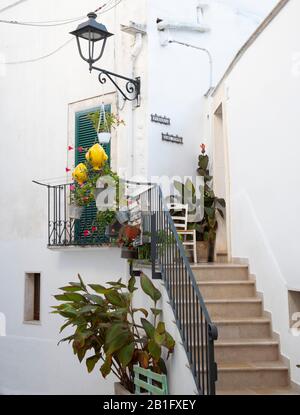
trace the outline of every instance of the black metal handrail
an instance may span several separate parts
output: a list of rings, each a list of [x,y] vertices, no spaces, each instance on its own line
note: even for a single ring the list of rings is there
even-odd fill
[[[148,192],[147,198],[151,215],[151,250],[152,272],[153,278],[162,278],[164,282],[182,339],[199,394],[204,395],[214,395],[217,378],[217,367],[214,355],[214,342],[218,337],[217,327],[212,322],[188,259],[185,250],[165,201],[160,187],[155,184]]]

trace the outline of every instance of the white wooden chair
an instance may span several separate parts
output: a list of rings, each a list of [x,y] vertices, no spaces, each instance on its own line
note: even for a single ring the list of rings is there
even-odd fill
[[[197,263],[196,235],[196,229],[189,230],[187,229],[188,225],[188,205],[181,204],[177,203],[168,203],[168,208],[172,213],[172,218],[174,222],[178,234],[182,236],[182,242],[187,251],[193,251],[193,255],[194,263]]]

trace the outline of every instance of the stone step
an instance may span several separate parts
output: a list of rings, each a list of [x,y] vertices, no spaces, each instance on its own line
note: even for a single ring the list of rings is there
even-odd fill
[[[228,339],[241,339],[250,338],[254,339],[267,338],[271,337],[271,323],[269,319],[261,317],[262,318],[238,318],[234,319],[230,318],[219,319],[215,319],[214,322],[218,329],[219,339],[225,340]]]
[[[218,364],[226,363],[245,362],[249,363],[256,362],[261,362],[278,361],[279,357],[279,345],[277,341],[272,339],[236,339],[234,340],[219,340],[215,342],[215,359]],[[191,345],[192,353],[196,358],[202,360],[201,354],[202,352],[202,348],[198,344],[193,342],[193,335]],[[205,355],[206,348],[204,345],[203,350]]]
[[[219,318],[231,318],[258,317],[262,316],[262,299],[255,297],[251,298],[247,298],[221,299],[210,299],[205,301],[208,311],[213,321]]]
[[[279,361],[275,362],[259,362],[251,363],[247,362],[237,363],[220,363],[218,366],[218,380],[216,386],[217,390],[239,390],[247,388],[280,388],[289,386],[289,370],[282,362]]]
[[[216,298],[220,299],[233,298],[244,298],[254,297],[256,294],[255,281],[247,280],[240,281],[212,281],[198,282],[199,289],[204,299],[209,299]]]
[[[222,390],[218,389],[217,391],[217,395],[299,395],[300,393],[298,389],[291,387],[293,386],[282,387],[264,388],[263,386],[260,388],[248,388],[237,390],[238,389],[230,390]]]
[[[215,358],[217,363],[233,363],[237,361],[253,362],[276,361],[279,359],[279,345],[276,340],[268,339],[232,339],[227,341],[221,340],[215,341]]]
[[[249,277],[249,271],[247,265],[235,264],[231,263],[227,264],[219,263],[215,263],[211,264],[202,264],[192,265],[192,269],[195,276],[196,280],[201,281],[234,281],[247,280]]]

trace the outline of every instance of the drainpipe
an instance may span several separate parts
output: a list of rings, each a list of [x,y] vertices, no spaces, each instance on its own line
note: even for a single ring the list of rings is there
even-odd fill
[[[193,31],[199,32],[201,33],[205,33],[209,31],[209,27],[203,24],[197,23],[196,24],[189,22],[183,22],[164,20],[158,18],[157,21],[157,28],[159,31],[172,30]]]
[[[140,31],[135,34],[135,42],[131,52],[132,64],[132,78],[135,78],[136,71],[135,71],[137,59],[141,51],[143,46],[143,42],[142,39],[143,35]],[[136,108],[132,102],[132,112],[131,133],[131,137],[132,135],[131,142],[131,176],[134,176],[135,172],[135,165],[134,167],[135,159],[135,148],[136,138],[135,134],[136,128],[135,110]]]

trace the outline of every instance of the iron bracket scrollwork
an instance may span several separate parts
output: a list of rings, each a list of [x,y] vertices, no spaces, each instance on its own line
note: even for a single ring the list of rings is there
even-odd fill
[[[107,81],[107,77],[110,80],[121,94],[125,100],[132,101],[136,101],[139,106],[139,100],[141,89],[141,81],[139,77],[132,79],[115,73],[110,71],[92,66],[91,68],[99,72],[98,78],[100,83],[104,85]],[[120,87],[117,83],[114,78],[118,78],[125,81],[125,90]]]

